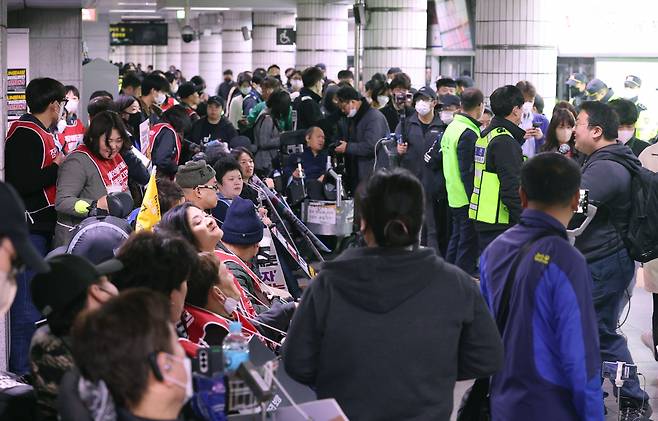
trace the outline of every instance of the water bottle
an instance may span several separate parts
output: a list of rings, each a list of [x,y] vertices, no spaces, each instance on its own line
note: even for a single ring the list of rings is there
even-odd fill
[[[231,322],[229,326],[229,333],[225,338],[222,345],[224,358],[224,368],[226,373],[230,374],[234,373],[242,363],[249,360],[249,345],[248,340],[241,332],[242,326],[240,322]]]

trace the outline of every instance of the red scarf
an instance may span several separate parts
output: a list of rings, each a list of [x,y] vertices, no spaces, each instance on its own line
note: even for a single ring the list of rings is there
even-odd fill
[[[53,135],[43,129],[38,125],[32,122],[28,121],[17,120],[11,124],[6,137],[6,142],[12,141],[12,136],[18,128],[25,128],[33,131],[40,137],[42,144],[42,158],[41,169],[48,167],[54,163],[54,158],[58,155],[59,151],[56,145],[55,139]],[[56,191],[56,184],[44,188],[43,193],[49,206],[53,206],[55,203]]]
[[[86,145],[82,144],[74,151],[87,155],[95,166],[106,188],[113,186],[119,185],[124,192],[128,190],[128,169],[127,165],[119,153],[112,160],[102,159],[95,155]]]

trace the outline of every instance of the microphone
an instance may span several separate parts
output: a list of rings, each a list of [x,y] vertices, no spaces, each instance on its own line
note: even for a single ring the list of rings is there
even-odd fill
[[[571,151],[571,147],[569,145],[565,143],[566,144],[561,144],[558,149],[558,153],[565,155],[569,153]]]

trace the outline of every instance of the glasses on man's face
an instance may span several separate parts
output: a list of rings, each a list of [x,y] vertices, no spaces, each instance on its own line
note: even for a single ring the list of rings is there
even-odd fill
[[[197,189],[210,189],[216,191],[218,191],[218,186],[216,185],[201,185],[197,186]]]

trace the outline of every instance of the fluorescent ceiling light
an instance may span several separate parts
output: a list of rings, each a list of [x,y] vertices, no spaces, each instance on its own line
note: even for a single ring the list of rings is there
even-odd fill
[[[156,13],[156,10],[150,9],[152,10],[144,9],[111,9],[110,8],[109,13]]]
[[[144,2],[117,2],[118,6],[156,6],[156,3]]]
[[[123,20],[161,20],[165,19],[162,16],[158,15],[122,15],[120,18]]]
[[[192,11],[227,11],[231,9],[227,7],[190,7],[191,12]],[[175,11],[184,10],[184,8],[182,7],[165,7],[164,10],[170,10]]]

